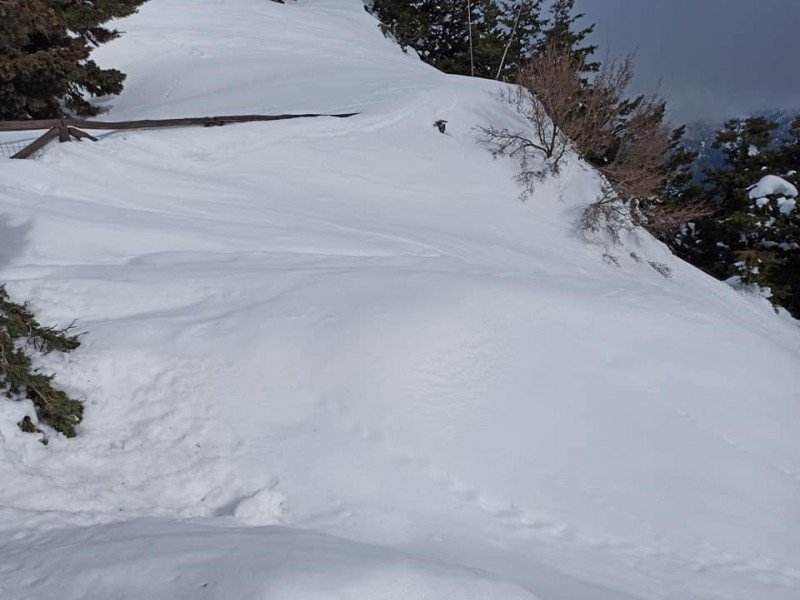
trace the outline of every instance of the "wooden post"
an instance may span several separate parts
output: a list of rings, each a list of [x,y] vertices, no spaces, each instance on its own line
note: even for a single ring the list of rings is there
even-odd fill
[[[67,125],[64,119],[59,119],[57,126],[59,142],[61,143],[70,142],[70,136]]]

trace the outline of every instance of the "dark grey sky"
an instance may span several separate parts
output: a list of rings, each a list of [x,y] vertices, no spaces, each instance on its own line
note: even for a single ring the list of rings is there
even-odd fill
[[[800,0],[577,0],[576,6],[587,15],[585,21],[597,23],[594,42],[601,46],[601,54],[609,49],[616,54],[637,51],[637,75],[635,86],[637,92],[660,90],[667,97],[673,120],[720,119],[765,108],[800,109]]]

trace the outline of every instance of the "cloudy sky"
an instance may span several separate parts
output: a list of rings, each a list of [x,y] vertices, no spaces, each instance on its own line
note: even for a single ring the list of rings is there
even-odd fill
[[[615,54],[637,51],[637,92],[659,90],[668,98],[673,120],[720,119],[765,108],[800,109],[800,0],[577,0],[576,6],[587,15],[585,21],[597,23],[594,41],[602,47],[601,54],[609,49]]]

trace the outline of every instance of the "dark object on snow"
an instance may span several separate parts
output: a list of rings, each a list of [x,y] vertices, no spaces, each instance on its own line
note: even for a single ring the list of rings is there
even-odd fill
[[[437,127],[440,133],[445,133],[447,121],[445,120],[437,120],[432,126]]]

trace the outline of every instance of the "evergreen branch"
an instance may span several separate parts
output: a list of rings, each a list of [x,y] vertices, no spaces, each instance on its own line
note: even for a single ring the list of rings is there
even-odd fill
[[[76,426],[82,421],[84,407],[82,402],[69,397],[65,392],[52,386],[53,376],[40,373],[33,366],[33,359],[27,352],[31,347],[34,351],[44,354],[55,351],[68,352],[80,346],[79,336],[68,334],[74,327],[74,322],[63,328],[45,327],[38,322],[26,304],[17,304],[10,299],[4,286],[0,284],[0,385],[9,399],[28,399],[33,402],[39,421],[47,424],[67,437],[77,436]],[[29,415],[17,424],[24,431],[33,433],[42,432],[33,423]]]

